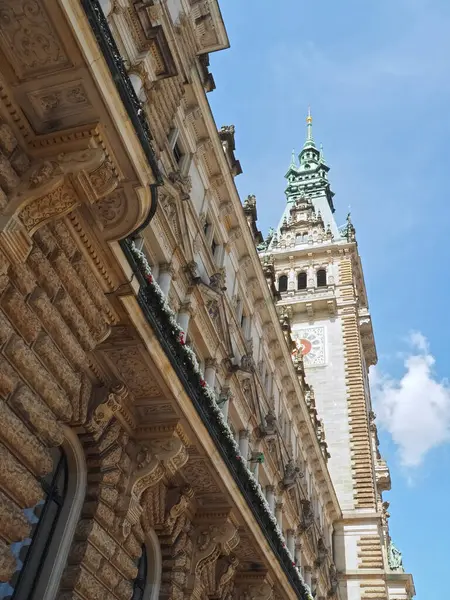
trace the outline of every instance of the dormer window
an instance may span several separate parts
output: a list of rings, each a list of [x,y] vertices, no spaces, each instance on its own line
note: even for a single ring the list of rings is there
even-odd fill
[[[307,276],[306,272],[302,272],[298,274],[298,290],[302,290],[307,288]]]
[[[326,287],[327,285],[327,277],[326,270],[324,269],[319,269],[317,272],[317,286],[320,287]]]
[[[287,291],[288,285],[288,279],[287,275],[281,275],[278,282],[278,290],[280,293],[285,292]]]

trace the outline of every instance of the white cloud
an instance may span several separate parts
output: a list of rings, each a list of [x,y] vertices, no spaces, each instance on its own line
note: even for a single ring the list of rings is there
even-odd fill
[[[370,376],[373,402],[380,426],[389,432],[398,448],[401,464],[408,468],[420,466],[430,450],[450,441],[450,385],[448,380],[438,380],[433,369],[435,359],[430,352],[427,339],[419,332],[412,332],[409,337],[410,350],[404,357],[404,373],[400,380],[381,374],[378,368],[371,369]]]

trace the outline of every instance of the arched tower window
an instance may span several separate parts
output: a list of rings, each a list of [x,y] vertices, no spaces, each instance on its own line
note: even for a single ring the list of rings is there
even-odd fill
[[[319,269],[317,272],[317,285],[318,287],[322,287],[327,286],[327,277],[326,270],[324,269]]]
[[[144,600],[144,595],[146,588],[147,583],[148,561],[146,546],[145,543],[142,547],[142,551],[141,556],[138,562],[138,572],[134,582],[132,600]]]
[[[278,286],[278,291],[281,292],[286,292],[288,287],[288,279],[287,275],[282,275],[279,277]]]
[[[306,272],[302,272],[298,274],[298,282],[297,280],[298,286],[298,290],[302,290],[307,288],[307,276]]]

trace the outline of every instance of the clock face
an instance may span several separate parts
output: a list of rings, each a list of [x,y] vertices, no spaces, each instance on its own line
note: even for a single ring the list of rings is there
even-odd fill
[[[293,335],[297,348],[297,352],[301,352],[306,366],[319,366],[325,364],[325,354],[324,331],[324,327],[316,327],[295,331]]]
[[[312,345],[310,341],[306,339],[300,339],[296,341],[297,349],[301,352],[302,356],[305,356],[310,353],[312,349]]]

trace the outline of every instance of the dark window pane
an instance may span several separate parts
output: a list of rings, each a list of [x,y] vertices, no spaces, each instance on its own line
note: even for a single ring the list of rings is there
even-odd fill
[[[298,278],[298,288],[299,290],[306,289],[307,287],[307,276],[306,272],[301,272],[303,273],[299,273]]]
[[[182,157],[182,153],[180,148],[177,142],[176,142],[173,149],[174,158],[175,158],[177,164],[179,165]]]
[[[279,279],[279,283],[278,288],[279,292],[285,292],[287,291],[288,283],[288,278],[286,275],[282,275]]]
[[[321,287],[327,285],[327,279],[326,270],[322,269],[321,269],[317,271],[317,286]]]

